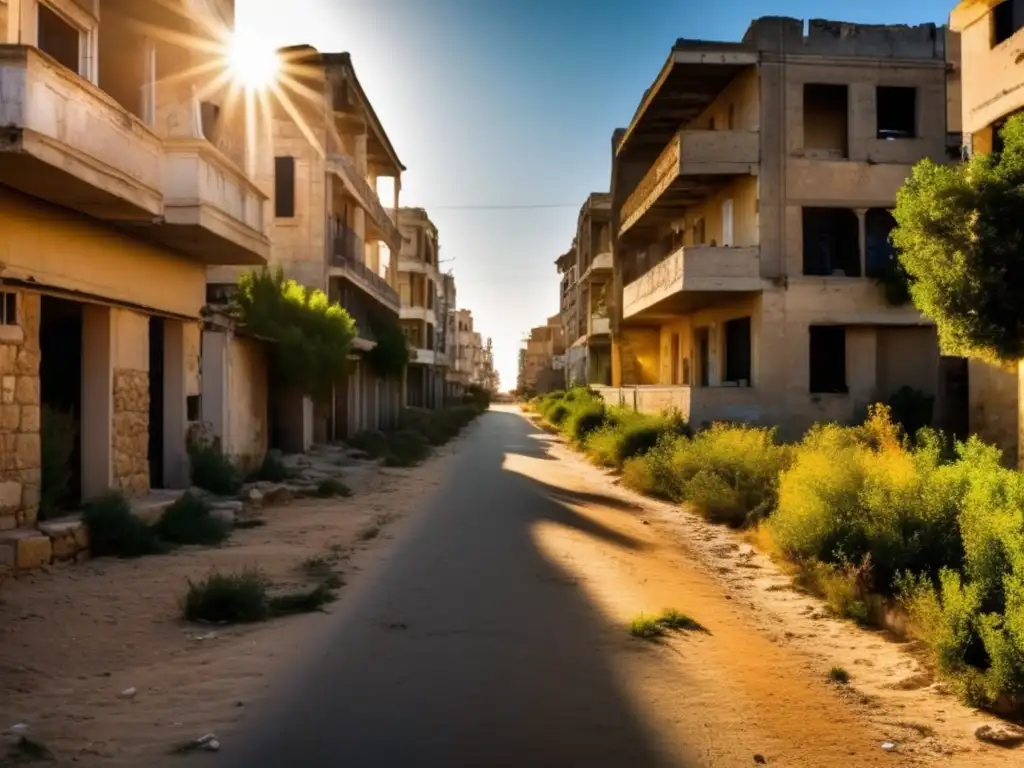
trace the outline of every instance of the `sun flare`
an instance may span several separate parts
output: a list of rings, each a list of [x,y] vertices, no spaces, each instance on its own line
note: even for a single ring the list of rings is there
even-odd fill
[[[233,77],[240,85],[253,90],[263,90],[273,85],[280,71],[280,61],[275,48],[256,36],[237,31],[228,43],[227,54],[228,66]]]

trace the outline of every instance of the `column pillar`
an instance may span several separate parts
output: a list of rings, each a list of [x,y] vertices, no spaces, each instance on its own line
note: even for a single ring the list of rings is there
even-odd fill
[[[858,208],[853,210],[857,216],[858,224],[859,249],[860,265],[860,276],[866,276],[866,218],[867,208]]]
[[[83,308],[82,370],[81,393],[81,478],[83,499],[88,500],[103,494],[112,485],[113,413],[112,311],[109,307],[86,304]]]
[[[187,488],[189,484],[186,446],[187,426],[187,395],[185,322],[166,319],[163,324],[164,332],[163,393],[163,484],[165,488]]]

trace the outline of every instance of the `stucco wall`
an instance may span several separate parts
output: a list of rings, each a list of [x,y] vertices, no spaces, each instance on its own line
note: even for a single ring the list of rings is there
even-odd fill
[[[623,328],[613,346],[613,386],[630,385],[649,385],[658,383],[660,372],[660,328]]]
[[[760,364],[759,345],[761,312],[759,297],[745,299],[741,298],[674,319],[660,327],[660,356],[658,384],[672,385],[672,348],[673,336],[677,334],[680,342],[680,369],[677,383],[683,384],[683,360],[689,360],[690,383],[695,385],[700,374],[696,351],[694,347],[694,333],[697,328],[707,327],[709,335],[709,380],[712,386],[719,384],[724,373],[724,325],[727,321],[744,317],[751,317],[751,365],[752,383],[756,386]]]
[[[684,127],[688,129],[707,129],[713,117],[716,130],[726,130],[729,126],[729,108],[733,107],[733,130],[757,131],[760,127],[759,90],[758,73],[756,67],[749,67],[738,74],[707,108],[697,117]]]
[[[30,279],[42,284],[104,297],[180,315],[198,317],[205,300],[205,268],[197,262],[133,239],[69,211],[45,204],[0,186],[0,260],[5,266],[4,277]]]
[[[1021,74],[1020,55],[1024,47],[1024,30],[1019,30],[1009,39],[996,46],[992,46],[990,11],[988,7],[996,2],[962,4],[950,15],[953,28],[962,27],[960,37],[962,69],[963,119],[963,132],[976,133],[1001,117],[1024,107],[1024,91],[1021,87]]]
[[[228,346],[229,386],[229,425],[228,440],[224,448],[229,455],[243,458],[252,463],[259,463],[267,451],[269,438],[267,358],[265,346],[262,342],[234,336]]]
[[[1019,374],[1013,367],[1002,368],[972,358],[968,362],[969,430],[987,443],[993,444],[1003,451],[1005,464],[1015,467],[1018,461],[1019,409]]]
[[[693,238],[693,226],[702,217],[705,222],[705,243],[709,244],[713,241],[720,246],[724,244],[722,206],[725,200],[732,200],[733,208],[733,246],[756,246],[760,243],[757,208],[758,179],[753,176],[740,176],[727,185],[723,189],[700,204],[687,209],[685,217],[680,219],[680,223],[685,226],[684,245],[695,245]]]
[[[0,337],[0,531],[23,525],[31,525],[35,520],[41,482],[39,372],[40,356],[39,341],[40,298],[38,294],[19,292],[18,320],[22,333],[19,338],[15,327],[3,326],[4,335]]]

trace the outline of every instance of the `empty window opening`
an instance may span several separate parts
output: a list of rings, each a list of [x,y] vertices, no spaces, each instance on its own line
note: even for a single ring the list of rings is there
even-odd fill
[[[706,228],[704,219],[700,217],[694,224],[692,228],[692,241],[693,245],[700,245],[705,243],[706,237]]]
[[[196,422],[200,420],[201,416],[201,402],[200,395],[186,395],[186,418],[188,422]]]
[[[810,326],[809,372],[810,376],[809,387],[811,393],[848,393],[846,380],[846,331],[844,326]]]
[[[844,158],[848,157],[848,89],[846,85],[804,84],[804,150],[811,150],[810,155],[820,154],[829,157]]]
[[[728,130],[734,130],[735,126],[735,107],[733,104],[729,104],[728,108],[727,119]]]
[[[877,139],[893,139],[912,138],[916,136],[916,108],[917,92],[915,88],[886,86],[876,88],[877,126]]]
[[[742,386],[749,386],[751,377],[751,321],[749,317],[743,317],[725,322],[725,372],[724,381],[738,384]]]
[[[68,69],[80,74],[81,58],[80,54],[81,38],[81,31],[41,2],[38,6],[38,47]]]
[[[998,45],[1011,37],[1024,26],[1024,0],[1006,0],[993,8],[991,16],[992,22],[992,47]]]
[[[897,257],[896,250],[890,241],[890,234],[896,226],[896,221],[889,210],[880,208],[867,210],[866,217],[866,276],[873,278],[879,278],[886,274],[890,266]]]
[[[695,344],[697,351],[697,374],[699,386],[707,388],[710,384],[710,332],[707,327],[696,329],[695,336]]]
[[[714,116],[712,115],[709,119],[709,130],[713,131],[716,130],[716,121]]]
[[[293,218],[295,214],[295,158],[289,156],[275,157],[275,216],[279,218]]]
[[[859,221],[852,210],[837,208],[803,208],[803,257],[804,275],[859,277],[860,271]]]
[[[734,245],[733,236],[733,199],[728,199],[722,202],[722,246],[726,247],[730,247]]]
[[[144,122],[151,123],[152,119],[153,84],[156,58],[155,51],[147,48],[146,38],[136,29],[127,24],[123,16],[115,12],[109,12],[103,8],[103,23],[98,26],[96,31],[99,86],[127,110]]]
[[[433,324],[428,323],[426,326],[426,348],[429,350],[434,350],[435,334],[435,329]]]
[[[671,381],[672,385],[678,385],[680,382],[680,334],[674,332],[671,336]]]
[[[13,292],[0,292],[0,325],[18,325],[17,306],[17,294]]]

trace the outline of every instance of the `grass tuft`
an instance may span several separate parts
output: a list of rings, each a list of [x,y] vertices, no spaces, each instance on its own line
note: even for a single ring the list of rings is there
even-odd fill
[[[133,558],[166,552],[167,547],[152,528],[132,514],[129,502],[123,494],[117,491],[110,491],[86,505],[83,515],[83,520],[89,532],[90,553],[96,557],[110,556],[124,558]]]
[[[186,493],[167,509],[155,527],[156,534],[165,541],[178,545],[201,545],[214,546],[223,543],[230,534],[229,526],[221,520],[211,515],[210,506],[202,499],[190,493]]]
[[[344,483],[336,478],[326,478],[317,485],[316,494],[319,498],[348,497],[352,495],[351,489]]]
[[[262,572],[256,569],[249,569],[237,574],[212,573],[199,582],[189,581],[189,588],[183,603],[183,615],[187,621],[217,623],[249,623],[267,620],[271,615],[267,594],[268,581]]]
[[[708,632],[705,628],[695,620],[673,608],[665,609],[657,621],[663,628],[676,631],[689,631]]]
[[[629,628],[629,632],[633,637],[648,640],[655,640],[664,636],[665,632],[664,628],[657,618],[646,616],[642,614],[633,619]]]
[[[829,671],[827,677],[829,682],[836,684],[844,685],[849,683],[851,678],[847,670],[840,666],[833,666]]]

